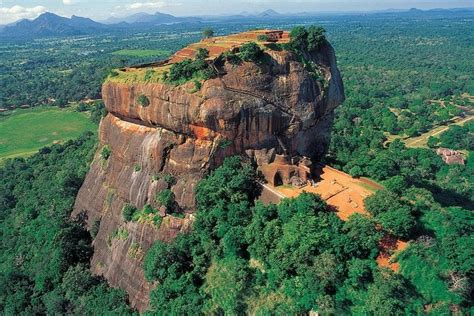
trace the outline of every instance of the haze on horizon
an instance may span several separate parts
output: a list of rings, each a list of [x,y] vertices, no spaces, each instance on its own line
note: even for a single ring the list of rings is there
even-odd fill
[[[0,0],[0,24],[6,24],[22,19],[33,19],[45,12],[51,12],[64,16],[78,15],[101,21],[113,16],[119,17],[141,12],[153,13],[158,11],[179,16],[194,16],[232,14],[237,14],[243,12],[255,13],[270,9],[283,13],[314,12],[326,12],[371,11],[391,9],[407,9],[415,7],[421,9],[446,8],[474,7],[474,1],[470,0],[367,0],[363,1],[359,0],[299,0],[293,1],[271,0],[247,0],[243,1],[233,0],[103,0],[99,1],[95,0]]]

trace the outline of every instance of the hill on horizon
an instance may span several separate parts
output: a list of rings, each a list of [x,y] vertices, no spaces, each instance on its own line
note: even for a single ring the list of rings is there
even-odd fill
[[[0,29],[0,36],[3,37],[28,38],[54,36],[66,36],[85,35],[87,34],[101,32],[107,29],[105,25],[94,21],[88,18],[80,17],[74,15],[70,18],[63,17],[49,12],[47,12],[42,14],[34,20],[28,20],[24,19],[12,24],[7,25]]]
[[[23,39],[36,38],[55,36],[66,36],[89,35],[110,31],[115,31],[123,29],[127,27],[135,27],[142,28],[165,24],[182,23],[190,23],[199,22],[201,18],[191,17],[176,17],[172,15],[156,12],[155,14],[139,13],[123,18],[110,18],[104,23],[97,22],[89,18],[79,17],[74,15],[70,18],[60,16],[50,12],[46,12],[32,20],[24,19],[5,25],[0,25],[0,37],[7,38]]]
[[[156,25],[163,24],[169,24],[187,22],[197,22],[201,20],[200,18],[196,17],[177,17],[172,15],[159,12],[155,12],[154,14],[151,14],[143,12],[139,12],[134,14],[122,17],[111,17],[101,22],[108,25],[123,23],[133,24],[137,23],[142,24],[152,24]]]
[[[48,12],[44,13],[32,20],[22,19],[12,23],[4,25],[0,25],[0,38],[15,39],[19,40],[44,37],[63,36],[93,35],[105,32],[123,31],[128,29],[135,30],[146,30],[154,26],[184,23],[200,23],[207,19],[206,23],[221,22],[265,21],[284,18],[288,19],[298,17],[307,17],[323,15],[332,15],[383,14],[402,14],[408,16],[417,16],[430,13],[435,14],[450,14],[463,11],[470,12],[474,12],[473,8],[434,9],[428,10],[423,10],[412,8],[407,10],[392,10],[357,12],[315,12],[281,13],[271,9],[255,13],[243,12],[232,14],[178,17],[166,13],[156,12],[152,14],[143,12],[133,14],[121,17],[112,17],[100,22],[95,21],[89,18],[73,15],[71,18],[60,16],[54,13]]]

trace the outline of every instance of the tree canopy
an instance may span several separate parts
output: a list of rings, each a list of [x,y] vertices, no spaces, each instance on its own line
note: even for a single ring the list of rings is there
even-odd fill
[[[291,30],[290,35],[290,41],[289,46],[294,50],[299,51],[303,50],[314,51],[318,50],[323,45],[326,43],[326,37],[325,35],[326,31],[323,27],[319,26],[311,26],[307,28],[303,26],[296,26]]]
[[[0,170],[0,227],[2,238],[0,245],[0,309],[4,315],[25,314],[92,314],[115,313],[126,315],[131,313],[124,290],[110,289],[104,281],[90,274],[89,265],[93,249],[91,244],[92,239],[85,226],[84,217],[71,218],[70,215],[76,194],[87,171],[95,149],[96,138],[91,132],[76,140],[44,148],[31,158],[10,160]]]
[[[200,312],[204,313],[251,314],[269,313],[298,314],[316,311],[323,313],[373,313],[377,315],[388,315],[406,313],[416,313],[422,310],[424,300],[409,278],[378,267],[375,259],[378,254],[378,245],[383,232],[379,230],[377,223],[378,218],[356,214],[345,223],[336,216],[318,196],[305,193],[294,199],[283,200],[279,205],[265,205],[253,202],[258,191],[253,168],[241,162],[237,156],[225,160],[224,164],[199,183],[196,195],[198,210],[192,233],[179,235],[176,240],[170,243],[156,242],[146,255],[144,267],[147,280],[159,282],[151,297],[151,312],[159,314]],[[375,214],[386,214],[389,208],[403,208],[404,204],[392,206],[393,193],[384,192],[371,199]]]
[[[213,37],[215,32],[214,31],[212,28],[205,28],[202,32],[204,38],[209,38]]]

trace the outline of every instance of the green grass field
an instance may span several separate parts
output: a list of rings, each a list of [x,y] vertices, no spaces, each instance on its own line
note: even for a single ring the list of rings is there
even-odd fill
[[[167,50],[137,50],[124,49],[113,52],[112,55],[122,56],[141,57],[148,57],[157,56],[164,57],[168,56],[172,53],[171,52]]]
[[[365,182],[360,181],[358,184],[359,186],[375,193],[377,191],[384,187],[380,184],[377,184],[380,186],[378,187],[372,184]],[[363,177],[362,179],[366,179],[372,182],[377,183],[376,181],[368,178]]]
[[[25,157],[34,154],[41,148],[56,143],[61,143],[70,139],[77,137],[86,131],[96,131],[97,127],[89,118],[89,113],[77,112],[72,108],[62,109],[55,107],[47,107],[43,106],[32,109],[22,110],[16,110],[4,116],[0,116],[0,165],[6,158]]]

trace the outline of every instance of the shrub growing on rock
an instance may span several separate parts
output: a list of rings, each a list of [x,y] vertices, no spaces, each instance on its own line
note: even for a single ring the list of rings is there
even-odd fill
[[[305,27],[301,26],[296,26],[291,30],[290,35],[290,41],[289,45],[293,50],[297,50],[306,49],[307,47],[307,43],[308,33]]]
[[[250,42],[242,45],[239,50],[239,55],[242,59],[242,60],[250,62],[255,62],[259,60],[263,53],[263,51],[260,47],[259,45],[254,42]]]
[[[173,206],[175,202],[175,196],[173,192],[169,189],[165,189],[157,194],[156,199],[160,206],[164,206],[168,209],[171,209]]]
[[[137,100],[140,105],[144,107],[148,107],[150,105],[150,101],[148,97],[142,94],[138,96]]]
[[[168,184],[166,185],[171,186],[175,184],[176,182],[176,181],[175,177],[171,174],[166,174],[163,178],[163,180]]]
[[[105,161],[106,160],[110,157],[111,151],[110,146],[108,145],[104,145],[104,146],[101,151],[101,159],[102,157]]]
[[[145,81],[149,81],[153,76],[155,72],[153,69],[148,69],[145,74]]]
[[[116,77],[120,74],[115,70],[111,70],[109,74],[111,77]]]
[[[151,205],[147,204],[143,207],[142,213],[146,215],[153,214],[157,213],[157,212]]]
[[[199,59],[204,60],[209,57],[209,50],[208,50],[204,48],[198,48],[196,52],[196,58]]]
[[[95,219],[92,226],[90,230],[91,237],[94,238],[96,237],[99,231],[100,227],[100,222],[101,222],[100,218],[96,219]]]
[[[192,91],[193,93],[198,91],[202,88],[202,84],[199,80],[195,80],[193,81],[194,85],[194,89]]]
[[[199,59],[194,60],[190,59],[186,59],[180,62],[176,63],[172,65],[168,74],[165,80],[171,83],[180,84],[188,81],[194,79],[201,79],[206,80],[212,78],[215,74],[213,70],[207,63],[204,59]]]
[[[312,51],[317,50],[326,42],[326,38],[325,35],[326,31],[323,27],[319,26],[310,26],[307,31],[307,47],[309,51]]]
[[[235,53],[229,50],[229,51],[224,52],[221,56],[226,62],[228,62],[233,65],[238,65],[242,61],[238,54]]]
[[[133,215],[136,213],[137,209],[132,205],[127,203],[128,204],[125,204],[122,210],[122,215],[124,220],[127,222],[131,221],[133,219]]]

